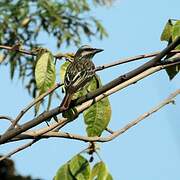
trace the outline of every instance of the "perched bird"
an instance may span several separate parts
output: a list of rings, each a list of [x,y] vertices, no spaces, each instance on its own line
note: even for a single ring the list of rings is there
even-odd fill
[[[72,98],[74,94],[75,93],[80,89],[86,85],[91,79],[95,74],[95,66],[93,62],[92,63],[92,59],[95,54],[100,52],[104,50],[101,49],[93,48],[87,45],[83,45],[85,46],[80,47],[75,54],[73,62],[69,64],[66,71],[64,81],[65,93],[66,93],[64,98],[61,103],[60,108],[64,110],[68,109],[69,106]]]

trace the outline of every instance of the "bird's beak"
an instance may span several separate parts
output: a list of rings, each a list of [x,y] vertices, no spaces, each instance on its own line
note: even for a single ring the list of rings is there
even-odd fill
[[[94,54],[104,51],[105,50],[101,49],[94,48]]]

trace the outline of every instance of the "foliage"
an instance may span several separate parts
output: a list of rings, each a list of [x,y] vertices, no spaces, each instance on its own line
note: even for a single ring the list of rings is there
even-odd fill
[[[170,19],[166,24],[163,31],[161,35],[161,40],[164,41],[168,41],[166,42],[170,43],[175,40],[179,35],[180,37],[180,20],[175,20],[175,23],[174,21]],[[171,80],[176,76],[179,71],[180,73],[180,65],[175,65],[177,66],[174,66],[166,68],[166,71],[168,75],[170,80]],[[175,48],[178,50],[180,50],[180,45]],[[171,56],[167,56],[167,58],[173,57],[174,55],[173,53]]]
[[[18,48],[25,47],[31,49],[40,45],[41,41],[44,36],[56,39],[56,44],[58,48],[63,44],[65,44],[68,46],[74,44],[77,46],[81,43],[81,38],[86,37],[90,39],[95,36],[101,38],[108,35],[99,20],[94,17],[89,15],[92,7],[93,7],[90,1],[86,0],[61,0],[63,1],[53,0],[54,1],[45,0],[33,1],[35,0],[23,1],[19,0],[15,1],[7,0],[0,0],[0,22],[1,26],[0,31],[0,44],[12,46],[17,46],[18,43]],[[11,77],[13,80],[15,72],[19,72],[19,79],[25,80],[26,86],[31,96],[36,97],[37,95],[34,73],[34,69],[36,62],[33,57],[26,57],[15,52],[8,54],[4,51],[4,58],[0,60],[2,61],[6,58],[7,60],[5,64],[9,64]],[[110,4],[113,0],[94,0],[94,5],[106,5]]]
[[[94,165],[94,166],[91,170],[90,165],[90,164],[86,158],[79,154],[75,156],[65,164],[58,170],[54,179],[55,180],[61,180],[59,179],[68,180],[74,179],[81,180],[92,180],[96,178],[98,180],[112,180],[112,177],[108,171],[108,170],[104,162],[101,161]]]
[[[106,128],[111,118],[111,110],[110,103],[108,97],[105,98],[95,103],[90,107],[83,112],[84,121],[86,125],[87,126],[86,131],[89,137],[98,136],[100,136],[102,133]],[[76,93],[73,97],[74,100],[84,95],[88,92],[94,91],[95,90],[101,86],[102,86],[100,78],[99,78],[97,74],[87,85]],[[60,71],[60,75],[62,82],[63,82],[66,69],[69,64],[69,62],[65,62],[61,67]],[[70,118],[72,116],[70,110],[68,113],[64,114],[65,116]]]
[[[19,0],[11,2],[10,0],[2,0],[0,3],[0,21],[2,25],[0,29],[0,44],[10,45],[19,50],[23,48],[23,46],[32,49],[32,52],[37,54],[36,58],[32,57],[26,57],[16,52],[12,52],[8,54],[4,52],[5,57],[9,59],[6,64],[10,65],[10,77],[13,79],[16,70],[19,69],[19,78],[26,82],[29,80],[26,86],[29,92],[33,97],[37,97],[37,91],[39,96],[54,86],[56,81],[56,68],[55,64],[56,60],[51,51],[44,48],[33,48],[40,45],[36,42],[39,42],[42,36],[41,32],[54,38],[57,40],[56,44],[58,48],[63,44],[69,46],[73,44],[77,46],[81,43],[81,37],[84,36],[90,38],[97,35],[100,39],[107,35],[101,23],[94,17],[87,16],[91,9],[90,2],[86,0],[69,0],[59,1],[55,0],[51,1],[45,0],[33,1],[35,0],[25,1],[21,1]],[[94,180],[92,179],[103,180],[111,180],[112,178],[104,162],[101,161],[97,163],[91,168],[90,162],[94,160],[88,160],[82,155],[79,154],[75,156],[65,164],[59,168],[54,179],[56,180],[61,179]],[[101,136],[103,132],[107,127],[111,118],[111,107],[108,97],[105,98],[95,103],[83,112],[84,121],[86,128],[87,136],[92,137]],[[170,43],[180,36],[180,21],[169,20],[164,29],[161,36],[161,40]],[[75,101],[80,97],[87,94],[87,92],[93,91],[102,86],[100,78],[96,75],[87,85],[74,94],[73,99]],[[171,80],[180,70],[180,65],[165,69],[166,70]],[[66,69],[70,62],[65,62],[60,68],[60,74],[61,80],[63,83]],[[113,0],[94,0],[94,5],[103,5],[110,4]],[[37,113],[42,102],[38,102],[35,107],[35,112]],[[70,111],[62,115],[71,117],[71,113]],[[97,150],[86,152],[93,157],[92,154]],[[49,97],[48,110],[51,100],[51,94]],[[4,58],[0,57],[0,61],[2,64]],[[13,166],[11,176],[14,172],[14,168]],[[176,49],[180,49],[179,45]],[[173,57],[174,53],[170,55]]]
[[[84,120],[85,123],[87,127],[86,130],[89,137],[98,136],[100,136],[102,133],[107,127],[111,118],[111,108],[110,103],[108,97],[105,97],[105,98],[95,103],[83,112]],[[93,91],[97,89],[99,85],[100,86],[102,86],[100,79],[96,74],[96,77],[94,77],[88,87],[87,86],[88,91]],[[98,86],[96,85],[98,84]]]

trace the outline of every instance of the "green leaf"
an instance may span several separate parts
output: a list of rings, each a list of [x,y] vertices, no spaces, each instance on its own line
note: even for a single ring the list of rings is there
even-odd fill
[[[174,66],[166,68],[166,71],[168,75],[170,80],[172,80],[180,71],[180,65],[175,65],[177,66]]]
[[[83,112],[84,119],[86,126],[87,124],[86,131],[89,137],[98,136],[100,136],[102,133],[106,128],[107,127],[111,117],[111,108],[110,103],[108,97],[105,98],[97,102]],[[95,88],[96,90],[95,86],[97,86],[97,82],[101,87],[101,83],[99,78],[94,78],[92,82],[91,83],[88,88],[91,90]]]
[[[60,76],[61,82],[64,82],[64,78],[66,71],[67,68],[70,63],[70,62],[67,61],[61,65],[60,70]]]
[[[68,166],[68,162],[66,165],[65,163],[62,167],[61,166],[57,172],[55,178],[54,176],[54,180],[74,180],[73,176],[72,176]]]
[[[176,22],[173,27],[172,34],[172,39],[173,41],[178,37],[180,36],[180,20]],[[176,48],[176,49],[180,49],[180,45],[179,44]]]
[[[53,56],[50,52],[46,52],[42,54],[37,61],[37,63],[35,69],[35,76],[37,87],[37,88],[43,92],[47,91],[50,88],[55,84],[56,73],[55,70],[55,66],[53,62]]]
[[[90,180],[94,180],[96,177],[96,180],[111,180],[113,179],[111,175],[109,173],[107,167],[103,161],[99,162],[96,164],[94,166],[91,173],[91,177]]]
[[[38,55],[38,58],[37,63],[35,69],[35,78],[37,87],[39,90],[39,96],[45,92],[55,84],[55,80],[56,76],[55,66],[53,62],[53,55],[49,52],[43,52],[43,53]],[[36,115],[39,110],[39,108],[42,102],[43,101],[41,101],[37,103],[35,107],[35,113]]]
[[[173,25],[171,21],[172,20],[168,20],[168,22],[167,22],[161,35],[161,41],[168,41],[169,43],[170,38],[171,40],[172,34]]]
[[[79,155],[74,156],[70,161],[69,164],[69,168],[71,173],[74,178],[75,176],[75,179],[80,180],[88,180],[90,177],[90,166],[88,160],[86,160],[83,156]]]

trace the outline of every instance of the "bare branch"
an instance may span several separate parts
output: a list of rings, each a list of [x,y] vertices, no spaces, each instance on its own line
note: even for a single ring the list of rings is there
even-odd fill
[[[47,96],[48,95],[50,94],[58,88],[62,86],[63,84],[56,83],[58,84],[55,85],[46,92],[41,95],[31,102],[27,107],[22,110],[21,111],[16,118],[15,121],[13,121],[12,125],[8,128],[7,132],[13,128],[14,126],[15,128],[15,126],[26,112],[37,103]]]
[[[94,103],[126,87],[152,74],[169,66],[169,64],[167,65],[161,65],[153,67],[134,77],[120,84],[101,94],[93,99],[91,99],[85,102],[81,105],[79,105],[73,108],[76,108],[77,115],[78,114],[82,112],[89,107]],[[53,117],[63,111],[58,107],[56,108],[51,110],[43,113],[37,117],[25,123],[21,126],[11,130],[6,134],[2,135],[0,140],[0,144],[6,143],[7,142],[14,137],[43,122]],[[180,63],[179,61],[178,63]]]
[[[157,65],[161,59],[175,47],[179,44],[180,40],[180,37],[167,47],[158,55],[150,61],[141,66],[133,71],[129,72],[124,75],[119,77],[107,84],[101,88],[97,89],[94,93],[90,93],[86,96],[81,98],[76,102],[80,103],[84,103],[83,104],[76,107],[77,111],[77,112],[81,112],[89,107],[95,102],[96,102],[105,97],[118,91],[123,88],[128,86],[158,71],[168,66],[166,65]],[[2,135],[0,140],[0,144],[2,144],[23,132],[24,132],[33,127],[49,119],[62,112],[64,111],[60,108],[56,108],[46,112],[42,113],[42,114],[35,118],[25,123],[20,127],[11,130],[7,133]]]
[[[14,46],[0,45],[0,49],[6,49],[4,50],[14,51],[28,55],[35,56],[37,56],[37,53],[33,51],[23,49],[19,48],[18,48]],[[58,59],[67,58],[65,59],[69,60],[69,55],[65,53],[66,54],[60,53],[56,55],[52,55],[54,56],[54,58]]]
[[[0,115],[0,119],[4,119],[10,121],[12,124],[14,120],[11,118],[12,117]]]
[[[108,68],[112,67],[126,63],[132,62],[134,61],[141,60],[147,58],[153,57],[161,53],[162,52],[158,51],[156,52],[151,53],[147,54],[144,54],[135,56],[122,59],[114,61],[111,63],[106,64],[98,66],[95,71],[100,71],[105,69]],[[173,50],[169,53],[180,53],[180,50]]]
[[[80,104],[81,104],[86,101],[90,99],[92,99],[101,94],[102,94],[108,90],[126,81],[135,76],[152,67],[155,66],[160,63],[161,59],[164,57],[173,49],[178,45],[180,44],[180,35],[177,39],[170,44],[155,57],[151,60],[142,65],[135,69],[123,75],[122,75],[110,82],[96,90],[96,91],[88,93],[87,95],[80,98],[76,101],[75,105]]]
[[[166,67],[168,65],[160,65],[162,66],[157,66],[147,70],[147,71],[144,72],[129,80],[117,86],[106,92],[101,95],[97,96],[95,99],[91,100],[90,100],[86,102],[81,105],[77,106],[76,109],[77,113],[81,113],[82,112],[93,104],[93,103],[98,101],[105,97],[110,95],[132,84],[133,84],[139,80],[152,74]],[[81,136],[77,135],[73,135],[68,133],[58,132],[50,132],[45,134],[40,138],[56,137],[60,137],[73,139],[77,139],[85,141],[99,141],[99,142],[103,141],[101,137],[101,139],[97,138],[88,138],[88,140]],[[23,135],[18,135],[17,138],[27,139],[32,137],[31,136],[31,134],[29,134],[28,135],[26,131]],[[180,90],[179,90],[173,94],[173,95],[169,97],[171,99],[175,97],[179,92]],[[112,133],[112,135],[117,134],[117,131],[116,131]],[[166,102],[168,105],[168,100]],[[167,104],[162,105],[162,107]],[[113,136],[109,136],[107,137],[111,137]],[[127,128],[129,126],[128,124]],[[33,138],[34,136],[34,135],[32,136]],[[28,136],[30,135],[30,137]],[[170,103],[170,100],[169,101]],[[154,114],[154,111],[153,112]],[[64,120],[65,122],[65,119]]]
[[[109,128],[104,129],[111,134],[115,133],[112,131],[114,130],[112,130]]]
[[[14,150],[10,152],[6,155],[1,157],[0,160],[1,161],[2,161],[7,158],[18,152],[23,150],[29,147],[33,144],[39,140],[40,139],[33,139],[32,141],[19,147]]]
[[[41,138],[46,138],[55,137],[71,139],[83,141],[88,142],[106,142],[110,141],[114,139],[128,130],[139,123],[143,120],[159,110],[165,106],[171,103],[174,103],[174,98],[178,95],[180,94],[180,89],[179,89],[174,92],[167,98],[160,103],[155,107],[148,111],[143,114],[136,119],[132,121],[126,125],[122,128],[118,129],[120,130],[115,131],[110,135],[106,137],[91,137],[83,136],[75,134],[72,134],[64,132],[49,132],[41,136]],[[27,138],[33,138],[33,136],[29,137]],[[24,136],[26,134],[25,132]]]
[[[33,140],[30,142],[24,145],[17,148],[6,155],[0,158],[0,162],[1,161],[7,158],[20,151],[21,151],[30,146],[36,142],[40,140],[42,135],[49,132],[50,131],[56,128],[57,126],[60,130],[60,127],[62,127],[68,122],[67,119],[60,119],[62,120],[57,120],[59,121],[55,123],[50,126],[46,127],[36,131],[30,131],[25,134],[22,134],[22,137],[25,139],[30,136],[33,137]],[[16,137],[15,139],[17,140]]]

